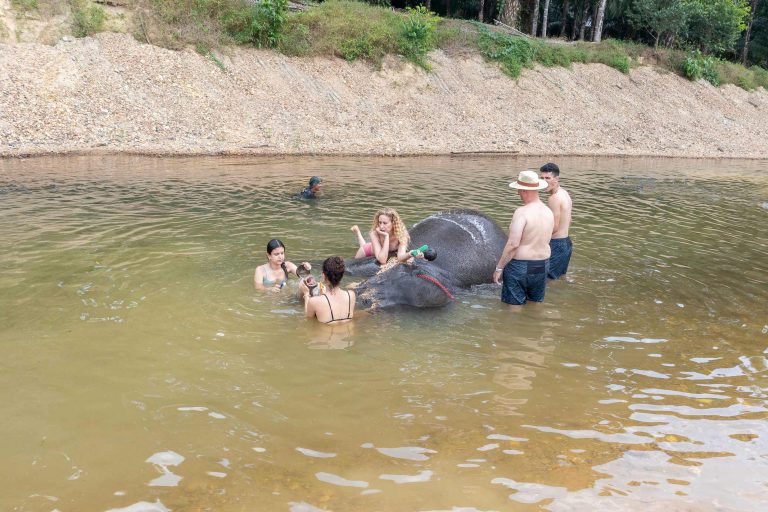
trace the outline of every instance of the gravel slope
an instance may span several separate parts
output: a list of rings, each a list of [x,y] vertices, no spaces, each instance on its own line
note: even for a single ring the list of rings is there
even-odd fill
[[[432,54],[433,71],[429,73],[390,57],[379,71],[364,63],[348,63],[342,60],[289,58],[270,51],[235,48],[221,58],[226,70],[193,51],[176,52],[140,43],[127,34],[104,33],[88,39],[63,38],[55,47],[38,44],[0,44],[0,156],[19,156],[52,153],[231,154],[442,154],[468,152],[506,152],[530,155],[647,155],[700,157],[768,158],[768,91],[747,92],[733,86],[715,88],[704,82],[694,83],[647,66],[633,70],[629,76],[599,64],[529,70],[516,82],[477,55],[451,56],[439,51]]]

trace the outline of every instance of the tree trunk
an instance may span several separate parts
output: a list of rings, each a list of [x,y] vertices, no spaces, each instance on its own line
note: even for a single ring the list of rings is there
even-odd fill
[[[589,1],[585,0],[583,8],[581,17],[581,21],[579,33],[579,41],[583,41],[585,37],[587,17],[589,9]]]
[[[757,7],[758,0],[751,0],[751,12],[748,25],[746,31],[745,36],[745,40],[741,55],[741,64],[747,66],[749,45],[751,36],[751,31],[753,24]]]
[[[428,11],[431,11],[431,0],[426,0],[426,2],[425,6]]]
[[[597,11],[597,15],[593,25],[593,42],[597,43],[601,42],[602,36],[603,23],[607,1],[608,0],[600,0],[599,6]]]
[[[566,33],[566,29],[568,17],[569,7],[569,0],[563,0],[563,6],[561,20],[561,24],[560,37],[565,37]]]
[[[507,25],[519,30],[520,26],[519,14],[521,9],[520,0],[504,0],[502,9],[499,15],[499,21]]]
[[[480,0],[480,8],[479,15],[478,19],[481,23],[484,22],[484,14],[485,0]]]
[[[547,37],[548,18],[548,14],[550,2],[550,0],[545,0],[543,9],[542,30],[542,37],[545,38]]]
[[[540,0],[534,0],[534,8],[532,13],[531,22],[531,35],[536,38],[537,32],[537,27],[539,14]]]
[[[451,15],[451,0],[446,0],[446,12],[445,17],[450,17]]]

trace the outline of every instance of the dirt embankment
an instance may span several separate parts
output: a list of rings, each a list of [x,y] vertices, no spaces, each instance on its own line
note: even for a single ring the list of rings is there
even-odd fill
[[[392,57],[378,71],[363,63],[348,63],[342,60],[289,58],[270,51],[234,48],[220,58],[222,66],[192,51],[172,51],[140,43],[127,34],[103,33],[89,39],[63,38],[54,46],[32,43],[0,44],[0,156],[77,152],[121,152],[155,154],[445,154],[457,152],[506,152],[524,154],[659,155],[663,156],[768,158],[768,93],[763,88],[751,93],[730,85],[718,89],[704,82],[694,83],[648,66],[636,69],[628,76],[602,65],[574,65],[572,69],[540,68],[525,71],[516,82],[477,55],[448,55],[439,51],[431,54],[432,72],[426,72]]]

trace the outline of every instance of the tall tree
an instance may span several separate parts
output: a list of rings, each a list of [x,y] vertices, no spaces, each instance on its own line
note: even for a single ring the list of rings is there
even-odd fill
[[[563,0],[560,31],[560,37],[565,37],[569,10],[569,0]]]
[[[499,21],[516,29],[520,29],[520,20],[519,20],[521,8],[520,0],[503,0],[501,7],[500,6]]]
[[[542,37],[545,38],[547,37],[548,17],[549,10],[550,0],[545,0],[543,8],[542,31]]]
[[[589,8],[589,1],[583,0],[583,7],[580,22],[579,36],[578,39],[582,42],[585,38],[585,34],[588,17],[587,19]]]
[[[478,19],[481,23],[484,22],[484,16],[485,0],[480,0],[480,8],[479,12]]]
[[[662,40],[674,40],[677,35],[685,29],[687,19],[686,0],[634,0],[628,13],[629,22],[636,29],[645,31],[653,40],[655,49]]]
[[[751,0],[751,11],[746,31],[744,38],[744,45],[741,52],[741,56],[740,60],[742,64],[746,67],[748,59],[748,54],[752,28],[756,14],[758,5],[758,0]]]
[[[603,22],[606,8],[607,0],[600,0],[596,18],[593,25],[593,36],[592,40],[597,43],[601,42],[602,36]]]
[[[540,4],[540,0],[534,0],[534,6],[531,19],[531,35],[535,37],[537,34],[537,25],[538,21]]]

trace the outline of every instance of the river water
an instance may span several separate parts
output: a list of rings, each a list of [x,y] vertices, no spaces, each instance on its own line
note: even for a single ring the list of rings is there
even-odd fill
[[[561,158],[562,180],[574,199],[574,254],[567,280],[550,284],[544,303],[513,314],[500,305],[498,289],[490,285],[464,293],[446,309],[382,311],[333,329],[305,320],[290,287],[279,294],[254,292],[252,279],[270,237],[282,238],[290,261],[320,263],[327,255],[354,255],[353,222],[366,228],[378,206],[395,206],[409,225],[433,212],[457,207],[481,209],[506,228],[519,199],[506,185],[521,170],[544,162],[525,158],[217,158],[62,157],[0,161],[0,454],[0,511],[254,511],[761,510],[768,497],[768,161]],[[314,204],[290,199],[313,174],[325,178],[325,197]]]

